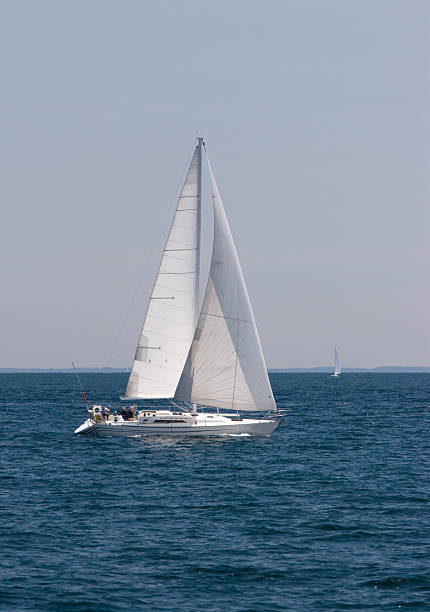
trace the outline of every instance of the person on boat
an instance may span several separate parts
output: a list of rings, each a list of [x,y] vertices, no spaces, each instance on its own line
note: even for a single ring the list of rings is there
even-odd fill
[[[105,410],[105,415],[106,421],[109,421],[110,415],[110,409],[107,407]]]
[[[126,408],[123,406],[121,409],[121,415],[123,419],[124,420],[128,420],[127,415]]]
[[[115,409],[113,414],[114,420],[114,422],[117,422],[118,420],[118,414],[116,410]]]
[[[134,407],[132,406],[128,409],[127,414],[127,420],[134,420]]]

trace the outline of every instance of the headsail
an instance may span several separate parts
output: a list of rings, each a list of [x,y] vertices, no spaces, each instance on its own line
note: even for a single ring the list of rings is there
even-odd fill
[[[201,313],[186,364],[175,394],[175,399],[226,409],[261,411],[276,408],[250,302],[241,268],[221,199],[210,164],[209,171],[212,185],[214,209],[214,243],[209,278]]]
[[[188,173],[177,207],[150,300],[125,394],[126,398],[169,398],[173,397],[187,357],[195,329],[198,300],[198,282],[201,164],[201,140],[194,153]]]

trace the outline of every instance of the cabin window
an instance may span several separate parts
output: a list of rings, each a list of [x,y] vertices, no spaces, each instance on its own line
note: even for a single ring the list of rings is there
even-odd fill
[[[158,419],[153,422],[155,423],[162,423],[166,424],[171,423],[185,423],[185,420],[177,419]]]

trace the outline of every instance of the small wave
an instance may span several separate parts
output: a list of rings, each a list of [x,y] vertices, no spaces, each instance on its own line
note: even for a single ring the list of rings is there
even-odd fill
[[[251,437],[251,434],[247,433],[243,433],[235,434],[229,433],[231,434],[222,434],[229,437]]]
[[[419,576],[403,577],[391,576],[381,579],[375,579],[364,582],[361,586],[371,586],[377,589],[379,588],[384,589],[396,588],[413,586],[414,587],[421,587],[427,590],[429,582],[427,577]]]

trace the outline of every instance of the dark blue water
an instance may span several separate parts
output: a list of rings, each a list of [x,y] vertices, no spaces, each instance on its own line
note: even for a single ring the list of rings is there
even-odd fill
[[[13,374],[0,376],[2,416],[1,467],[0,610],[45,610],[109,612],[137,610],[223,611],[346,610],[396,610],[402,607],[430,611],[429,536],[429,486],[430,384],[426,374],[344,374],[337,380],[323,374],[278,374],[271,377],[279,407],[289,410],[285,420],[270,439],[241,438],[197,439],[102,439],[73,436],[73,431],[85,418],[72,375]],[[90,399],[111,402],[125,389],[126,375],[87,374],[82,377]]]

